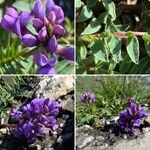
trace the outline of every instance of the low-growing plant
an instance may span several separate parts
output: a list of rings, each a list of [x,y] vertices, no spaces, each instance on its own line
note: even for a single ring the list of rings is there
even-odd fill
[[[56,118],[60,110],[61,106],[60,102],[57,100],[53,100],[41,98],[36,98],[31,101],[31,102],[24,106],[23,106],[18,109],[13,108],[10,114],[11,119],[12,119],[17,123],[16,127],[11,130],[12,135],[13,135],[17,138],[24,140],[28,143],[34,143],[38,135],[39,136],[40,136],[45,133],[45,128],[49,128],[51,132],[54,132],[59,126]]]
[[[19,76],[11,76],[13,77],[7,76],[3,76],[5,77],[1,77],[0,92],[0,118],[6,118],[4,117],[8,116],[8,110],[14,105],[18,104],[20,102],[25,103],[30,99],[33,97],[34,92],[33,88],[37,88],[32,84],[33,81],[35,77]],[[35,83],[33,83],[33,84],[37,84]]]
[[[85,86],[83,84],[82,86],[82,81],[80,85],[80,81],[80,77],[77,78],[78,82],[77,87],[77,109],[76,107],[77,115],[77,123],[79,124],[83,124],[88,123],[86,124],[91,124],[98,127],[100,126],[100,121],[98,120],[105,118],[105,119],[114,117],[119,115],[120,111],[127,107],[127,103],[129,98],[135,98],[137,103],[141,104],[146,106],[150,104],[150,99],[149,86],[145,86],[145,83],[140,82],[140,78],[139,77],[135,78],[131,77],[119,77],[107,76],[105,77],[97,77],[95,83],[93,79],[93,82],[92,87],[89,86],[87,90],[88,90],[95,93],[96,97],[96,102],[91,105],[87,106],[79,101],[79,96],[83,91],[84,93],[84,88],[81,88]],[[84,110],[89,109],[93,109],[93,110],[92,114],[88,113]],[[89,81],[87,79],[91,77],[84,77],[85,81]],[[80,87],[80,90],[81,91],[78,91],[78,87]],[[87,122],[86,121],[86,117],[88,121],[89,120],[91,121]],[[96,88],[93,87],[94,83]],[[82,77],[81,76],[81,80],[84,78]]]
[[[141,107],[137,104],[136,103],[133,99],[129,99],[129,105],[127,109],[123,110],[120,114],[118,121],[119,126],[121,129],[123,131],[131,133],[135,135],[137,135],[137,131],[143,122],[144,120],[148,115],[148,113],[144,110],[145,109]]]

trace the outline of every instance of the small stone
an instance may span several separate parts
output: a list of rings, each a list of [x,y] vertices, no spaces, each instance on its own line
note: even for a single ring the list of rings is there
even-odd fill
[[[102,144],[100,141],[96,140],[92,143],[94,144],[92,145],[99,146]]]
[[[104,141],[105,139],[105,138],[101,136],[97,136],[96,139],[96,140],[100,141]]]
[[[123,138],[126,139],[127,139],[127,135],[124,135]]]
[[[91,129],[93,128],[89,125],[85,125],[84,124],[85,128]]]
[[[106,124],[109,125],[110,125],[110,121],[106,121]]]
[[[4,129],[0,129],[0,133],[3,134],[7,134],[8,133],[8,129],[6,128],[2,128]]]
[[[92,136],[87,137],[86,140],[85,138],[83,142],[79,147],[79,148],[83,148],[84,147],[88,144],[92,142],[94,139],[94,137]]]
[[[37,150],[41,150],[42,149],[41,145],[36,145]]]
[[[146,127],[148,128],[144,128],[142,129],[143,133],[149,132],[150,131],[150,127]]]

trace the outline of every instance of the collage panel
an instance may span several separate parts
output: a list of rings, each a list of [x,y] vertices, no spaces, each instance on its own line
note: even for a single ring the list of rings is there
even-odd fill
[[[138,149],[141,150],[145,150],[149,149],[150,127],[150,119],[149,115],[150,109],[150,76],[77,76],[76,83],[76,149],[79,150],[134,150]]]
[[[68,150],[74,150],[74,94],[74,77],[70,75],[66,76],[52,76],[54,77],[46,76],[1,76],[0,79],[0,150]]]
[[[150,0],[75,0],[76,2],[76,45],[77,63],[76,70],[77,74],[150,74],[150,52],[149,54],[150,46],[150,14]]]
[[[0,74],[73,74],[74,72],[74,16],[74,0],[12,0],[14,1],[6,0],[8,1],[1,0],[0,3],[0,59]]]

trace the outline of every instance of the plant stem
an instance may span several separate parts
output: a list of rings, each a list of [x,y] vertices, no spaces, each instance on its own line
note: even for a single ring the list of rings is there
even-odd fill
[[[15,128],[17,126],[13,124],[0,124],[0,129],[3,128]]]
[[[100,35],[101,37],[101,33],[97,34],[87,35],[84,35],[80,37],[79,36],[79,40],[84,41],[84,38],[87,37],[92,39],[90,40],[98,38]],[[129,32],[112,32],[112,34],[119,36],[121,39],[126,40],[127,40],[128,36],[125,34]],[[148,34],[147,32],[130,32],[133,33],[136,37],[141,38],[143,35]]]

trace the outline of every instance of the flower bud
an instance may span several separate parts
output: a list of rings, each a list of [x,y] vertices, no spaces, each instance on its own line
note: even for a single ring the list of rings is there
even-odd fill
[[[26,12],[22,12],[20,15],[20,25],[22,26],[26,26],[29,22],[31,18],[31,16],[30,12],[24,11]]]
[[[63,36],[65,32],[65,30],[63,26],[59,25],[55,25],[54,28],[54,34],[57,34]]]
[[[61,24],[63,22],[64,18],[64,13],[61,7],[57,5],[55,5],[53,9],[54,13],[55,11],[56,17],[56,22],[57,24]]]
[[[32,21],[33,25],[38,32],[43,26],[43,22],[38,18],[34,18]]]
[[[47,48],[49,52],[55,52],[57,48],[58,45],[56,37],[54,35],[49,39],[48,43]]]
[[[14,8],[11,7],[7,8],[6,13],[6,14],[14,18],[18,18],[19,17],[18,13]]]
[[[40,19],[43,20],[45,15],[45,11],[42,3],[41,0],[37,0],[34,6],[34,13],[35,17]]]
[[[56,20],[56,16],[54,11],[51,11],[48,15],[48,17],[47,17],[50,22],[50,23],[54,24]]]
[[[49,15],[49,14],[52,10],[55,5],[55,4],[53,0],[46,0],[46,14]]]
[[[37,43],[37,41],[36,37],[30,34],[25,34],[22,38],[22,40],[23,44],[27,46],[28,47],[32,47],[36,45]]]
[[[60,54],[66,59],[72,61],[74,61],[74,47],[63,47],[65,48],[61,48],[59,51]]]
[[[46,26],[45,28],[44,26],[39,32],[38,37],[39,41],[41,41],[41,42],[46,40],[47,34]]]

